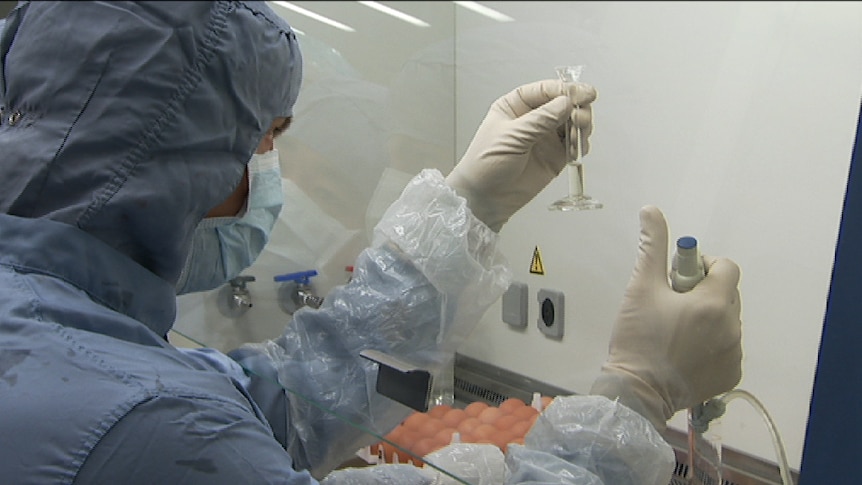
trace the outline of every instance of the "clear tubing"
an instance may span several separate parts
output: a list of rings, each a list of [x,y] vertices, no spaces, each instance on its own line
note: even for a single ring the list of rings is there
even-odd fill
[[[689,433],[688,437],[689,453],[689,472],[687,478],[689,483],[696,483],[696,473],[704,477],[704,467],[716,468],[715,477],[708,477],[707,481],[715,481],[721,484],[721,442],[719,434],[712,430],[713,424],[720,424],[720,418],[724,415],[727,404],[736,399],[742,398],[754,407],[763,419],[771,436],[777,459],[782,485],[794,485],[790,472],[785,450],[777,427],[763,404],[749,392],[741,389],[734,389],[718,397],[711,399],[702,405],[696,407],[697,413],[693,409],[689,409]]]
[[[781,479],[783,485],[793,485],[785,450],[778,430],[774,422],[763,404],[757,398],[747,391],[739,389],[734,389],[726,393],[720,397],[721,401],[726,405],[730,402],[738,398],[742,398],[754,407],[759,413],[763,419],[770,433],[777,458]]]

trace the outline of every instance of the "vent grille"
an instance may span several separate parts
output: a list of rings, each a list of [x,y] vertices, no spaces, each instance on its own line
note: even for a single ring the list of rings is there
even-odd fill
[[[454,378],[455,387],[459,392],[460,400],[467,402],[481,401],[498,406],[510,396],[499,393],[457,377]]]

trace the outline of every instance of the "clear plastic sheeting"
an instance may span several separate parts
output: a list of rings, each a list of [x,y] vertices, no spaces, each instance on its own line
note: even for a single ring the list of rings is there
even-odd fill
[[[675,462],[675,456],[671,447],[645,418],[616,401],[612,401],[602,396],[559,396],[543,412],[525,438],[525,447],[531,450],[545,452],[549,459],[545,465],[537,461],[542,455],[534,456],[529,462],[536,470],[549,467],[557,467],[555,457],[584,468],[595,474],[601,481],[557,481],[553,483],[624,485],[667,485],[671,479]],[[512,445],[509,460],[515,460],[518,456],[517,447]]]
[[[371,467],[342,469],[334,471],[322,481],[322,485],[372,485],[379,484],[422,485],[426,484],[441,485],[465,484],[472,485],[500,485],[506,483],[508,475],[504,455],[498,447],[488,444],[454,443],[424,457],[425,462],[433,465],[420,468],[413,465],[393,464],[383,464]],[[439,472],[444,469],[446,473]]]
[[[410,409],[375,392],[377,366],[359,355],[362,350],[376,350],[426,369],[450,362],[455,349],[470,334],[484,311],[504,292],[511,280],[510,271],[496,248],[497,235],[471,215],[463,198],[454,193],[437,170],[425,170],[410,181],[399,199],[385,213],[375,231],[374,243],[357,257],[351,282],[332,289],[319,309],[301,308],[279,338],[258,344],[247,344],[231,355],[257,378],[276,379],[287,391],[285,446],[298,468],[311,470],[319,478],[394,427],[409,414]]]
[[[424,457],[425,461],[454,475],[472,485],[495,485],[505,483],[508,475],[505,464],[505,458],[501,450],[496,446],[489,444],[453,443]],[[457,483],[442,475],[438,480],[443,484]]]
[[[512,445],[507,455],[507,461],[511,474],[507,483],[515,484],[528,483],[532,485],[551,484],[562,485],[566,484],[587,485],[610,485],[603,482],[594,474],[584,468],[543,452],[532,450],[520,445]]]
[[[410,464],[390,464],[360,468],[349,468],[335,471],[320,481],[321,485],[441,485],[437,478],[437,473],[431,473],[425,469],[416,467]]]

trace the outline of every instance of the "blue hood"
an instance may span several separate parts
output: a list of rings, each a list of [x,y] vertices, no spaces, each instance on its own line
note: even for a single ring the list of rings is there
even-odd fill
[[[7,18],[0,34],[0,212],[27,218],[44,218],[72,225],[98,238],[174,285],[184,262],[195,226],[206,213],[230,195],[241,179],[244,167],[274,118],[291,115],[301,82],[301,58],[293,30],[262,2],[48,2],[21,2]]]

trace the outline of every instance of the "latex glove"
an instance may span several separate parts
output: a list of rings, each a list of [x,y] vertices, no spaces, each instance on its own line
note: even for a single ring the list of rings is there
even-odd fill
[[[582,154],[589,150],[587,139],[592,131],[592,103],[596,97],[596,89],[586,84],[576,83],[572,90],[571,103],[563,93],[563,82],[554,80],[546,80],[520,86],[494,102],[462,158],[446,179],[447,183],[466,199],[472,212],[495,232],[518,210],[537,195],[550,181],[558,175],[566,164],[564,143],[565,121],[570,115],[573,120],[573,132],[578,125],[581,129]],[[573,145],[579,141],[574,133],[571,138]]]
[[[668,233],[666,220],[658,207],[646,206],[640,210],[641,228],[637,263],[627,287],[619,315],[612,333],[609,356],[590,392],[617,399],[649,419],[660,433],[665,430],[667,421],[676,411],[691,407],[732,388],[740,381],[742,356],[741,337],[741,304],[738,286],[740,271],[737,265],[728,259],[703,256],[707,275],[690,292],[678,293],[671,288],[668,276]]]

